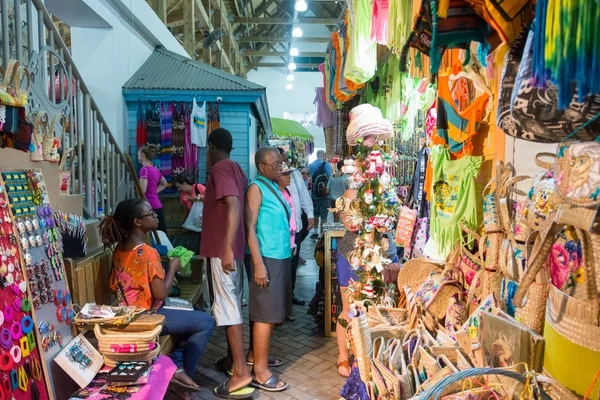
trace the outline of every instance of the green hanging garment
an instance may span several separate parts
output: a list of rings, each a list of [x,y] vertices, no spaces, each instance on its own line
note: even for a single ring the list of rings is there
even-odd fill
[[[377,66],[377,43],[370,40],[372,18],[373,0],[353,0],[354,20],[349,19],[347,33],[350,38],[350,44],[347,55],[347,62],[343,77],[359,85],[367,82],[374,76]]]
[[[478,211],[475,179],[479,173],[482,162],[482,157],[476,156],[465,156],[458,160],[451,160],[449,150],[443,146],[437,145],[432,148],[431,155],[433,170],[433,175],[431,191],[430,222],[431,237],[435,242],[440,254],[445,258],[451,251],[456,242],[461,239],[462,231],[459,225],[461,221],[472,230],[476,230],[480,222]]]

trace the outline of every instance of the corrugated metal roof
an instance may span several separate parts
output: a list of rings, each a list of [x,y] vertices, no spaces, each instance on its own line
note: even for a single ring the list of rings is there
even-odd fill
[[[124,90],[173,90],[208,91],[250,91],[265,90],[264,87],[228,73],[169,51],[162,47],[157,47],[154,52],[123,87]]]

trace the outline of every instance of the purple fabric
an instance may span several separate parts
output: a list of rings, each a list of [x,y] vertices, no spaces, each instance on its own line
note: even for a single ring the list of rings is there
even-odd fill
[[[160,171],[156,167],[152,166],[148,166],[140,168],[140,172],[139,176],[141,180],[143,178],[147,179],[147,187],[145,195],[149,203],[153,209],[159,209],[163,207],[158,197],[157,189],[158,183],[162,176]]]
[[[191,143],[191,127],[190,122],[191,114],[191,110],[187,109],[184,115],[185,135],[184,158],[184,165],[186,172],[192,176],[196,177],[198,172],[198,149],[196,145]]]
[[[161,140],[160,157],[161,172],[169,184],[170,185],[172,181],[172,138],[173,116],[173,106],[169,103],[161,103]]]
[[[340,391],[340,395],[345,399],[350,400],[369,400],[370,398],[366,388],[360,377],[360,373],[356,364],[354,362],[351,371],[351,373],[346,382]]]
[[[316,95],[313,104],[317,104],[317,119],[316,124],[320,127],[328,128],[333,126],[333,112],[329,108],[325,100],[324,95],[324,87],[316,87]]]

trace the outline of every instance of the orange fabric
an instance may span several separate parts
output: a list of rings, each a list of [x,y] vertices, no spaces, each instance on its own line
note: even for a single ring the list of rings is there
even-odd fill
[[[428,160],[426,171],[426,176],[424,186],[426,193],[426,199],[429,203],[431,200],[431,191],[432,186],[433,172],[432,157],[430,156]]]
[[[334,47],[336,54],[336,62],[335,75],[333,76],[334,82],[333,89],[334,87],[334,95],[338,101],[342,102],[346,102],[351,99],[354,95],[354,93],[348,94],[341,91],[339,87],[339,74],[343,73],[342,68],[342,55],[340,43],[339,32],[333,32],[332,35],[332,43]]]
[[[150,284],[153,279],[157,278],[161,280],[165,280],[165,272],[161,262],[160,256],[156,250],[147,244],[144,244],[132,250],[121,250],[117,248],[113,255],[113,268],[110,274],[109,281],[111,289],[116,291],[122,304],[139,307],[148,310],[152,308],[159,308],[160,302],[153,300]]]

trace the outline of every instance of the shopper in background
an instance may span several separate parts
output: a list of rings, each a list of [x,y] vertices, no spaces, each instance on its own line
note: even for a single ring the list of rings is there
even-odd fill
[[[332,174],[331,166],[324,158],[326,153],[322,150],[317,151],[317,152],[317,159],[309,164],[309,168],[312,185],[312,193],[315,218],[320,218],[320,231],[323,232],[323,225],[326,223],[329,210],[330,202],[327,192],[327,183]],[[317,233],[313,237],[314,238],[318,237]]]
[[[229,158],[232,148],[232,135],[227,129],[217,128],[210,133],[207,140],[208,147],[207,156],[210,169],[205,193],[203,213],[203,239],[201,243],[200,256],[209,258],[210,269],[206,272],[213,291],[212,312],[217,325],[225,327],[228,343],[228,356],[217,362],[217,368],[231,377],[214,390],[215,396],[224,397],[241,395],[240,390],[247,394],[248,389],[242,389],[251,383],[252,379],[247,368],[244,353],[243,318],[242,309],[243,277],[243,263],[245,250],[244,207],[244,194],[248,181],[240,165]]]
[[[296,220],[297,222],[295,204],[290,188],[291,186],[291,174],[297,170],[288,167],[284,165],[281,175],[277,181],[277,184],[282,196],[290,207],[292,216],[290,219],[290,246],[292,250],[292,261],[296,254],[297,254],[298,248],[296,244],[297,229]],[[285,300],[286,310],[286,321],[295,321],[295,319],[292,315],[292,304],[293,300],[292,289],[292,281],[291,278],[286,289],[287,295]]]
[[[290,173],[290,183],[287,188],[290,192],[294,203],[296,232],[295,239],[296,251],[293,256],[291,262],[292,303],[296,305],[304,305],[305,301],[296,297],[294,293],[299,262],[301,245],[308,233],[314,226],[314,218],[313,203],[309,192],[300,171],[293,169]],[[290,163],[286,153],[282,148],[278,148],[284,163],[290,168]]]
[[[302,178],[309,192],[310,192],[312,188],[312,184],[310,178],[310,173],[308,167],[303,167],[302,166],[301,171]]]
[[[335,201],[344,195],[344,193],[348,187],[347,180],[348,182],[349,175],[342,172],[342,168],[344,164],[344,160],[342,158],[337,164],[337,169],[335,173],[330,178],[327,185],[327,191],[329,195],[330,199],[330,207],[333,208],[335,207]],[[333,216],[334,218],[334,222],[339,222],[339,214],[335,213]]]
[[[173,335],[177,338],[176,346],[170,357],[178,368],[171,382],[183,392],[197,392],[200,388],[192,379],[196,372],[197,365],[214,328],[213,320],[210,315],[200,311],[176,310],[159,308],[171,289],[176,272],[180,270],[181,264],[178,258],[170,259],[167,273],[163,268],[159,254],[155,249],[145,243],[146,233],[159,227],[157,216],[149,202],[139,199],[121,201],[117,206],[114,215],[104,217],[99,226],[100,235],[104,244],[108,246],[117,245],[113,255],[113,267],[109,279],[112,290],[116,291],[119,301],[122,305],[135,306],[144,310],[157,309],[158,313],[165,316],[165,323],[162,330],[163,335]]]
[[[183,208],[185,217],[186,218],[192,208],[194,202],[203,201],[205,190],[205,186],[201,184],[195,183],[195,181],[192,177],[184,175],[179,175],[174,178],[173,182],[180,194],[179,201]]]
[[[138,154],[138,161],[142,166],[139,173],[139,180],[142,190],[145,195],[147,200],[158,217],[158,230],[163,231],[166,235],[167,231],[166,224],[163,211],[163,207],[158,197],[158,193],[162,192],[168,185],[166,180],[158,169],[152,165],[152,161],[158,153],[159,149],[157,145],[152,144],[148,144],[139,149]]]
[[[289,386],[270,371],[269,367],[280,363],[269,361],[270,337],[275,324],[283,323],[287,315],[286,305],[287,289],[291,281],[290,264],[292,254],[290,244],[290,223],[293,216],[289,205],[283,198],[275,182],[280,178],[283,165],[279,151],[275,148],[260,148],[255,155],[255,164],[259,175],[249,186],[246,192],[245,213],[245,223],[250,254],[250,259],[246,266],[249,280],[249,305],[251,338],[248,359],[249,363],[253,363],[254,385],[266,391],[278,392],[286,389]]]

